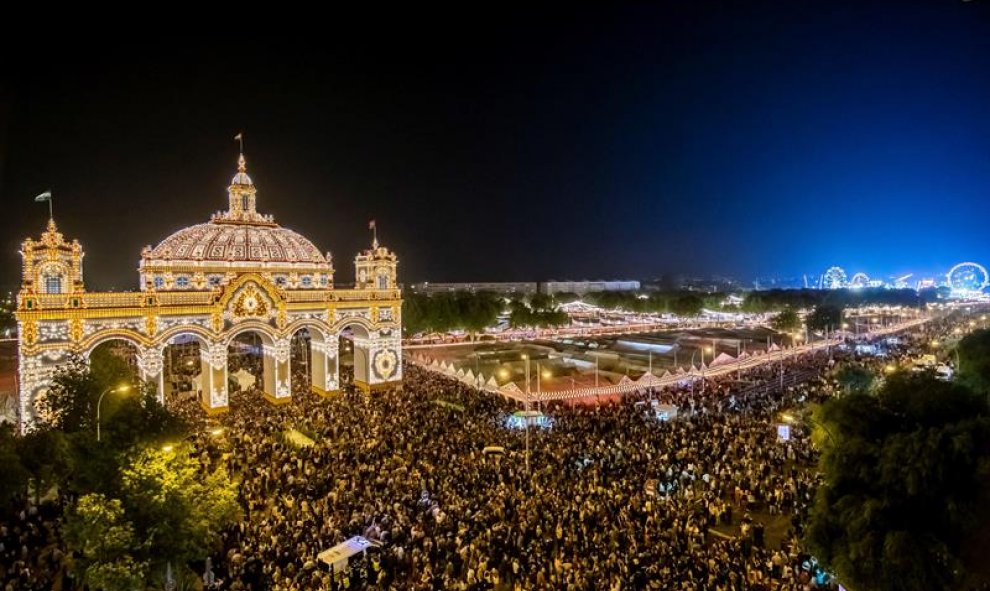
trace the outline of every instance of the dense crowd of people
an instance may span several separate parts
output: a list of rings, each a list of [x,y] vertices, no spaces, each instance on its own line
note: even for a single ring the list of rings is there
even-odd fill
[[[223,463],[236,481],[246,519],[223,534],[223,548],[209,560],[212,566],[204,580],[213,589],[299,591],[314,589],[479,590],[618,590],[631,589],[709,590],[832,589],[833,585],[799,545],[806,512],[819,479],[814,469],[815,453],[805,429],[795,428],[787,441],[777,435],[781,412],[834,395],[838,385],[825,373],[834,358],[849,362],[851,353],[821,352],[748,369],[742,375],[708,380],[704,389],[690,386],[638,393],[603,405],[544,405],[551,426],[515,429],[507,419],[519,404],[481,393],[446,376],[406,364],[403,386],[365,395],[350,388],[328,397],[298,391],[289,405],[270,406],[254,390],[231,394],[231,411],[214,419],[225,428],[222,437],[210,436],[204,427],[191,439],[205,471]],[[62,559],[56,543],[60,511],[52,504],[27,508],[0,525],[0,590],[47,589]],[[347,571],[333,572],[316,555],[357,535],[373,541],[373,548],[352,558]],[[780,391],[776,386],[780,372],[810,374],[810,379]],[[652,402],[677,405],[677,418],[663,422],[653,410]],[[935,323],[917,334],[914,346],[943,333]],[[179,410],[205,427],[203,412],[189,404]],[[301,432],[313,440],[309,446],[287,437],[289,430]],[[907,338],[891,355],[912,350]]]
[[[233,396],[231,412],[220,419],[226,428],[224,439],[201,438],[208,463],[222,460],[239,480],[246,521],[225,535],[225,553],[214,557],[220,589],[308,589],[367,588],[398,589],[718,589],[803,588],[820,583],[797,543],[803,512],[812,497],[815,481],[812,450],[801,432],[785,443],[777,440],[776,415],[785,407],[829,394],[830,384],[820,379],[779,394],[769,388],[733,395],[728,384],[711,381],[706,389],[646,393],[599,407],[551,405],[552,428],[531,430],[528,471],[523,432],[507,428],[506,419],[516,405],[484,395],[452,379],[407,364],[403,387],[367,395],[349,391],[328,399],[299,395],[289,407],[265,406],[250,392]],[[347,573],[332,574],[317,562],[317,554],[357,534],[376,542],[378,547],[353,561]],[[675,421],[659,422],[646,398],[675,403],[684,410]],[[313,435],[315,445],[300,448],[284,437],[289,428]],[[828,357],[821,354],[787,362],[805,368],[825,369]],[[766,521],[783,524],[781,539],[770,545],[764,533]],[[746,379],[773,382],[779,368],[757,368]],[[505,453],[485,454],[485,447],[504,448]]]

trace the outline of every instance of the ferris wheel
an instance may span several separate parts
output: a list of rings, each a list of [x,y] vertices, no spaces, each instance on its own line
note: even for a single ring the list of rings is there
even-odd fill
[[[869,286],[870,278],[867,274],[862,272],[857,272],[851,279],[849,283],[849,287],[865,287]]]
[[[846,286],[847,282],[847,277],[845,271],[841,267],[833,266],[826,271],[822,277],[821,283],[823,289],[838,289]]]
[[[978,263],[970,262],[964,262],[956,265],[950,269],[946,276],[948,285],[953,291],[960,292],[977,292],[982,290],[990,284],[990,275],[988,275],[987,269]]]

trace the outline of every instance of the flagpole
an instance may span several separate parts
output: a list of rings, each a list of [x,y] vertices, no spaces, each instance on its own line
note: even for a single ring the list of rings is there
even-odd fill
[[[49,195],[48,202],[49,204],[50,220],[53,221],[53,199],[51,195]]]

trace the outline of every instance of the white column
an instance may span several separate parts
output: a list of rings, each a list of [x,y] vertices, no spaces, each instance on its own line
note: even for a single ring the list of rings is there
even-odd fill
[[[311,339],[310,369],[312,390],[319,394],[325,394],[338,390],[337,378],[338,364],[337,358],[339,345],[336,340],[330,343],[323,342]]]
[[[291,398],[290,345],[290,337],[275,339],[273,345],[263,345],[264,359],[264,395],[270,402],[277,403],[288,402]]]
[[[397,336],[383,335],[366,340],[365,347],[367,362],[365,366],[367,379],[363,380],[369,389],[377,385],[399,381],[402,377],[401,354],[401,342]],[[355,376],[357,376],[358,368],[358,357],[356,353],[355,358]]]
[[[355,336],[352,337],[353,353],[353,381],[355,386],[364,390],[368,390],[371,384],[370,379],[371,350],[372,340]]]
[[[158,347],[149,347],[138,350],[137,363],[141,380],[155,384],[156,390],[157,398],[160,403],[164,403],[164,372],[163,349]]]
[[[228,406],[228,397],[227,344],[223,342],[217,342],[201,347],[202,372],[201,379],[203,390],[202,397],[200,401],[203,407],[210,413],[226,411]]]

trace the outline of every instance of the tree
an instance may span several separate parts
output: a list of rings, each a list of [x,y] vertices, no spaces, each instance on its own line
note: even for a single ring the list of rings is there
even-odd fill
[[[140,554],[147,547],[138,543],[133,526],[126,518],[122,502],[97,493],[81,496],[67,513],[64,534],[65,544],[76,555],[71,565],[74,576],[90,588],[109,591],[128,591],[143,588],[147,576],[148,564],[135,559],[133,554]]]
[[[31,475],[21,462],[18,452],[18,440],[12,424],[0,424],[0,466],[3,466],[3,478],[0,478],[0,510],[6,507],[15,499],[24,494],[27,488]]]
[[[836,372],[835,376],[837,381],[847,394],[865,394],[869,393],[875,381],[875,377],[874,373],[864,366],[852,363],[845,363]]]
[[[48,428],[38,428],[30,431],[16,441],[16,449],[21,465],[30,476],[33,484],[36,504],[40,503],[41,496],[49,490],[56,482],[61,481],[68,475],[72,462],[67,441],[63,434]]]
[[[983,329],[972,332],[962,339],[958,345],[959,367],[959,379],[973,390],[986,396],[990,396],[990,330]]]
[[[67,433],[95,429],[95,419],[96,405],[101,392],[100,387],[88,363],[82,357],[73,357],[69,362],[59,367],[52,378],[52,384],[45,394],[36,404],[40,423],[51,428]]]
[[[670,307],[671,311],[680,316],[696,316],[700,314],[703,308],[703,302],[701,298],[692,294],[687,294],[678,297],[672,301]]]
[[[841,327],[843,314],[842,308],[838,306],[830,304],[819,304],[806,319],[806,323],[809,329],[814,331],[835,330]]]
[[[494,294],[487,292],[472,293],[468,292],[460,292],[457,294],[458,314],[457,325],[473,335],[495,324],[502,307],[500,299]]]
[[[838,575],[840,581],[858,591],[915,591],[956,588],[967,569],[960,558],[963,536],[987,524],[988,472],[990,468],[990,420],[986,401],[958,384],[944,383],[927,374],[904,373],[891,375],[876,395],[855,394],[831,400],[821,407],[817,418],[831,436],[824,440],[819,467],[825,478],[811,510],[805,540],[811,552]]]
[[[510,326],[513,328],[521,328],[533,326],[533,315],[531,310],[524,301],[518,299],[514,299],[509,303],[510,317]]]
[[[222,468],[205,475],[201,473],[198,461],[190,457],[188,448],[183,445],[165,449],[148,448],[138,453],[122,472],[122,503],[138,537],[153,551],[146,557],[154,570],[159,570],[169,561],[181,565],[207,556],[218,547],[222,530],[242,519],[241,510],[237,500],[236,486]]]
[[[799,330],[802,326],[800,317],[793,308],[786,308],[771,319],[771,327],[780,332],[790,333]]]

